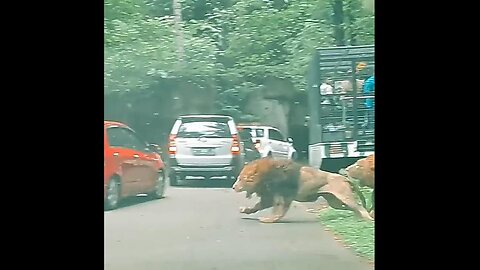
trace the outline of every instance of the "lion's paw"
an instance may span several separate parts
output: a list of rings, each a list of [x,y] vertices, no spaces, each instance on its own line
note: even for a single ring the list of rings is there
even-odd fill
[[[278,219],[277,217],[260,217],[259,220],[260,222],[265,223],[273,223],[279,220]]]

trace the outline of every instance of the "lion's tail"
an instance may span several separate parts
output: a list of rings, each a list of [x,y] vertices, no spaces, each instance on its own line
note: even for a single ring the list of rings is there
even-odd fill
[[[366,202],[366,200],[363,193],[360,188],[358,184],[347,175],[345,178],[347,179],[354,192],[357,193],[361,201],[363,207],[365,208],[367,207]]]

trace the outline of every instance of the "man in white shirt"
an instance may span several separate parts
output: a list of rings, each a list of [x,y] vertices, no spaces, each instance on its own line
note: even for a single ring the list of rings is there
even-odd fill
[[[323,95],[328,95],[333,94],[333,90],[332,81],[329,79],[327,79],[321,84],[320,89],[320,94]]]

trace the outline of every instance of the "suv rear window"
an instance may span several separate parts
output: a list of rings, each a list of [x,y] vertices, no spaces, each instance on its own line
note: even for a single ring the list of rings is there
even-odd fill
[[[211,138],[231,138],[232,136],[229,127],[227,123],[207,121],[202,121],[198,122],[186,122],[181,124],[178,131],[177,136],[179,138],[196,138],[200,137]]]

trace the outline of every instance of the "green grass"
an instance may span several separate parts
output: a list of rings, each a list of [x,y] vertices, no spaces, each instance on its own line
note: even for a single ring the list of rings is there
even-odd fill
[[[334,233],[357,254],[374,262],[374,222],[365,221],[359,218],[351,211],[337,210],[330,207],[326,210],[321,212],[319,215],[320,222],[327,228]],[[367,203],[367,209],[369,209],[371,202],[371,189],[367,188],[362,188],[362,191],[365,196]]]

